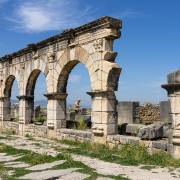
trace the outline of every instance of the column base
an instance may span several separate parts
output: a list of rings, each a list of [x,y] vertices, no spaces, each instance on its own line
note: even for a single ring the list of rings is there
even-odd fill
[[[168,150],[168,152],[174,157],[172,158],[179,159],[180,159],[180,146],[176,145],[170,144]]]

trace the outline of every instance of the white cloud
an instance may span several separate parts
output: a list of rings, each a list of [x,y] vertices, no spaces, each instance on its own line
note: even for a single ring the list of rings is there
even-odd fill
[[[16,9],[13,15],[14,16],[9,17],[8,20],[14,23],[14,29],[26,31],[24,32],[38,32],[52,30],[60,30],[72,27],[74,27],[85,21],[89,19],[90,12],[90,8],[88,7],[81,7],[78,1],[71,0],[65,1],[67,0],[42,0],[34,1],[36,0],[33,0],[29,1],[19,1],[19,3],[15,9]]]
[[[126,9],[120,13],[119,16],[121,19],[124,19],[132,17],[136,17],[143,16],[143,14],[141,12],[130,9]]]
[[[69,81],[71,83],[76,83],[80,81],[81,80],[81,76],[76,74],[72,74],[71,76],[70,74]]]

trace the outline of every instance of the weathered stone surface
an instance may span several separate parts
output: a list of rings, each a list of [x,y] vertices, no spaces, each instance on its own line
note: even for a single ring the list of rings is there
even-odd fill
[[[0,153],[0,162],[5,162],[14,161],[22,157],[23,156],[13,156],[7,155],[3,153]]]
[[[163,126],[163,137],[168,138],[169,138],[170,134],[170,130],[172,130],[167,126]]]
[[[5,165],[5,167],[18,168],[26,168],[30,166],[29,164],[23,162],[19,162],[14,164]]]
[[[62,160],[58,161],[55,161],[51,163],[49,163],[39,164],[25,169],[33,171],[38,171],[47,169],[51,169],[53,167],[57,165],[63,164],[65,161],[66,160]]]
[[[173,143],[172,144],[172,148],[170,148],[170,151],[172,155],[176,158],[180,158],[180,119],[180,70],[179,70],[169,74],[167,77],[167,84],[163,84],[162,87],[163,88],[166,90],[169,97],[170,108],[169,111],[170,119],[171,119],[170,123],[171,131],[170,129],[169,142]]]
[[[32,132],[43,137],[48,133],[48,137],[55,138],[57,129],[66,128],[66,93],[68,77],[72,69],[79,63],[84,64],[88,71],[90,77],[91,87],[92,91],[88,94],[92,97],[92,114],[93,130],[95,130],[95,135],[99,131],[104,136],[118,133],[117,132],[117,126],[116,97],[114,92],[118,90],[118,82],[121,71],[121,69],[118,64],[114,62],[117,53],[113,51],[113,46],[114,40],[119,38],[122,25],[121,21],[117,19],[109,17],[103,17],[89,23],[73,29],[69,29],[59,34],[37,43],[29,45],[25,48],[0,58],[0,80],[2,83],[0,87],[0,120],[10,120],[10,99],[12,86],[14,79],[16,79],[19,87],[19,112],[18,116],[19,120],[19,135],[25,135],[25,124],[32,123],[34,112],[34,91],[36,80],[40,73],[41,72],[45,74],[47,85],[47,90],[48,94],[44,95],[48,98],[47,111],[47,125],[48,129],[44,128],[39,135],[36,131]]]
[[[79,172],[72,172],[72,173],[65,175],[64,175],[57,179],[58,180],[83,180],[89,177],[91,175],[81,173]]]
[[[155,123],[150,125],[149,125],[145,127],[140,128],[139,130],[138,137],[141,139],[151,139],[149,140],[154,139],[162,138],[163,136],[163,123]]]
[[[126,123],[130,123],[131,124],[135,122],[135,113],[136,107],[140,106],[139,105],[139,102],[132,102],[124,101],[120,101],[117,106],[118,118],[118,124]]]
[[[168,142],[163,140],[159,140],[161,141],[152,141],[152,148],[160,149],[164,151],[167,151]]]
[[[156,171],[156,173],[153,173],[153,171],[141,169],[140,167],[130,166],[125,166],[118,164],[107,162],[102,161],[95,158],[85,157],[86,156],[73,155],[73,159],[76,160],[80,161],[86,165],[96,170],[99,174],[108,175],[112,175],[116,176],[120,175],[124,177],[126,177],[133,180],[138,180],[136,179],[145,180],[149,179],[156,180],[162,179],[165,180],[175,180],[178,179],[169,173],[169,169],[158,168],[157,166]]]
[[[57,178],[61,176],[67,175],[77,170],[79,168],[70,168],[68,169],[53,170],[49,170],[38,172],[33,172],[25,175],[21,177],[19,177],[19,179],[38,180],[36,179],[40,180],[44,180],[52,178]]]
[[[112,176],[113,175],[120,175],[126,177],[133,180],[142,179],[142,180],[151,179],[160,180],[158,179],[169,180],[176,180],[180,175],[179,169],[175,170],[173,170],[170,172],[168,168],[160,168],[156,167],[156,169],[150,170],[142,169],[141,167],[137,166],[124,166],[120,164],[113,163],[107,162],[93,158],[79,155],[72,155],[73,160],[79,161],[83,163],[91,168],[95,169],[94,171],[104,175]],[[59,153],[59,149],[62,148],[74,148],[73,146],[69,146],[62,144],[58,143],[55,141],[47,139],[41,138],[36,138],[36,140],[38,140],[40,144],[37,144],[37,141],[31,140],[26,139],[28,138],[22,138],[24,137],[18,138],[16,135],[16,138],[9,138],[8,141],[0,138],[0,143],[2,143],[13,146],[16,148],[16,144],[18,148],[20,143],[25,145],[20,147],[29,150],[31,145],[32,146],[31,150],[34,152],[37,152],[35,147],[34,146],[36,142],[36,145],[39,149],[39,153],[43,153],[54,150],[55,154]],[[39,172],[32,172],[20,178],[27,179],[63,179],[67,180],[68,178],[73,179],[77,177],[79,178],[78,180],[86,176],[86,177],[90,175],[88,174],[82,174],[75,171],[78,169],[71,168],[70,169],[50,170],[46,170]],[[115,141],[114,138],[119,143],[121,142],[117,140],[122,138],[123,137],[118,135],[116,136],[110,135],[107,139],[113,141],[111,142]],[[129,139],[136,138],[137,140],[140,139],[136,137],[128,136]],[[99,178],[100,179],[105,179],[110,179],[106,177],[101,177],[101,174]],[[14,162],[12,161],[8,162],[2,164],[10,164]],[[0,155],[5,157],[6,153],[5,153],[1,153]],[[178,149],[171,149],[173,150],[177,153],[178,153]],[[142,142],[146,142],[145,141],[141,140],[140,141]],[[146,141],[147,142],[153,142],[151,141]],[[58,147],[58,152],[57,150]]]
[[[139,129],[145,127],[145,125],[139,124],[127,124],[126,128],[126,132],[127,134],[136,135],[139,133]]]
[[[92,141],[93,133],[90,131],[85,131],[73,129],[60,129],[58,130],[57,131],[57,137],[55,138],[62,140],[60,139],[64,139],[77,140]]]

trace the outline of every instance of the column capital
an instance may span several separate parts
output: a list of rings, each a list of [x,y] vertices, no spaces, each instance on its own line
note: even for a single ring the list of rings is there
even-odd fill
[[[18,96],[16,97],[20,100],[33,100],[34,98],[34,96],[31,96],[24,95],[20,96]]]
[[[4,101],[5,100],[10,99],[10,97],[4,96],[5,97],[0,97],[0,101]]]
[[[52,93],[44,94],[45,98],[46,96],[48,100],[65,100],[67,98],[68,94],[66,93],[54,92],[56,93]]]
[[[175,94],[178,92],[180,93],[180,83],[171,83],[167,84],[164,84],[160,86],[168,92],[168,95]]]
[[[103,91],[99,90],[100,91],[95,91],[85,92],[92,97],[101,96],[112,96],[113,95],[114,97],[114,91],[105,91],[101,90]]]

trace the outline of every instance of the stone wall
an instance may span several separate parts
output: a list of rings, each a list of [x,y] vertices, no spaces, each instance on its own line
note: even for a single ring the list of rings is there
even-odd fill
[[[7,130],[5,129],[10,130],[11,130],[16,134],[20,133],[19,132],[19,123],[17,122],[7,121],[3,121],[3,123],[1,123],[1,128],[2,126],[3,130]]]
[[[127,123],[135,123],[135,111],[136,107],[140,106],[139,105],[139,102],[135,102],[121,101],[123,102],[119,102],[117,106],[118,118],[118,124]]]
[[[106,143],[111,147],[121,147],[122,144],[139,144],[144,146],[150,150],[156,150],[169,151],[169,147],[170,148],[167,140],[163,140],[149,141],[141,140],[140,138],[131,136],[117,135],[112,135],[107,137],[107,141]]]
[[[62,140],[66,139],[71,140],[86,141],[90,141],[88,142],[92,141],[93,133],[90,131],[75,130],[73,129],[61,129],[57,130],[57,136],[56,136],[58,140]]]
[[[170,126],[172,123],[170,120],[170,113],[169,115],[170,111],[170,105],[169,101],[161,101],[160,104],[160,117],[161,121],[169,124]]]
[[[28,124],[25,126],[25,136],[27,134],[38,137],[45,137],[43,138],[47,137],[47,126],[40,125]]]
[[[121,147],[122,144],[138,144],[143,145],[152,151],[153,150],[159,150],[168,151],[169,153],[170,146],[168,143],[167,139],[163,140],[153,140],[155,141],[147,140],[142,140],[138,137],[126,135],[108,135],[106,139],[105,143],[111,147]],[[90,131],[86,131],[71,129],[61,129],[57,130],[55,138],[58,140],[68,140],[86,142],[94,142],[94,137],[92,132]],[[25,135],[28,134],[33,136],[47,138],[48,136],[48,131],[47,126],[46,126],[30,124],[25,126]],[[19,124],[15,122],[8,121],[4,121],[3,128],[13,130],[17,133],[18,133],[19,128]],[[1,124],[0,122],[1,126],[2,128],[2,122]]]

